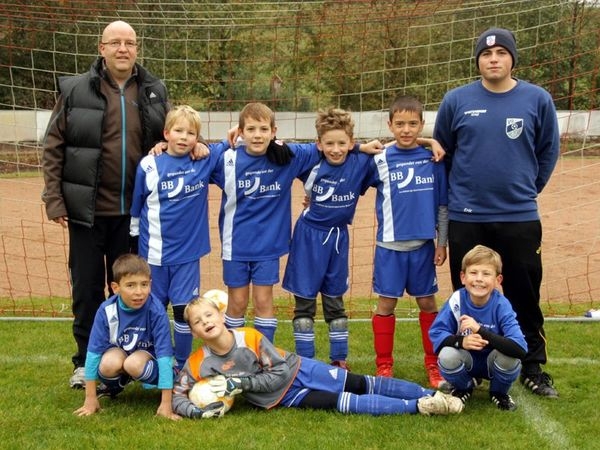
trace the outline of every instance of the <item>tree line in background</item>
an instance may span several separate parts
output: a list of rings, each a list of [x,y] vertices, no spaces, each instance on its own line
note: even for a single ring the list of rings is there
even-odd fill
[[[491,25],[516,30],[519,54],[516,76],[542,85],[552,94],[558,109],[587,110],[597,108],[600,78],[600,8],[597,1],[503,1],[496,2],[436,1],[401,1],[211,2],[201,0],[173,2],[144,2],[142,11],[136,1],[111,2],[42,0],[34,2],[7,1],[0,13],[0,109],[51,109],[55,101],[56,76],[87,71],[97,52],[98,37],[106,23],[119,18],[134,25],[140,39],[139,62],[166,81],[173,103],[188,103],[200,110],[223,111],[238,110],[251,99],[267,102],[277,110],[311,111],[334,104],[355,111],[386,109],[391,99],[400,92],[418,95],[428,109],[435,109],[447,90],[473,79],[477,74],[472,55],[475,37]]]

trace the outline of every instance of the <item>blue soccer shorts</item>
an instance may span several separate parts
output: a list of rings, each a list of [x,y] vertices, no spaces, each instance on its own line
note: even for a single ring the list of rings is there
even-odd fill
[[[279,258],[263,261],[233,261],[223,260],[223,276],[224,284],[231,288],[236,288],[246,286],[251,283],[255,285],[264,286],[270,286],[279,282]]]
[[[298,406],[304,397],[311,391],[321,391],[333,393],[340,393],[344,392],[348,372],[344,369],[334,366],[325,363],[314,359],[301,357],[301,362],[300,367],[292,384],[284,396],[280,404],[287,407],[294,407]]]
[[[319,292],[330,297],[340,297],[347,291],[349,274],[348,264],[349,240],[347,227],[336,227],[318,228],[307,224],[301,219],[296,223],[293,235],[282,287],[293,294],[304,298],[315,299]]]
[[[416,250],[408,251],[396,251],[377,246],[375,250],[373,280],[373,291],[377,294],[385,297],[394,298],[401,298],[406,290],[407,295],[418,297],[424,297],[432,295],[438,292],[438,286],[434,261],[435,245],[433,241],[429,241]]]
[[[199,261],[194,261],[178,265],[158,266],[150,265],[152,278],[151,291],[153,296],[162,302],[166,307],[170,301],[173,306],[181,305],[185,305],[195,298],[199,296],[200,284],[200,272]]]

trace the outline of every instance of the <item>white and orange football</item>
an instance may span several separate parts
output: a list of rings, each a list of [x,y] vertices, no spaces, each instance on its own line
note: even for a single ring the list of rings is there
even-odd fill
[[[228,301],[228,295],[225,291],[218,289],[212,289],[205,292],[202,297],[213,300],[218,306],[220,311],[222,312],[226,310]]]
[[[212,391],[209,378],[204,378],[195,383],[189,393],[189,398],[192,403],[201,408],[208,406],[209,404],[221,401],[225,404],[224,413],[227,413],[233,405],[234,401],[234,397],[229,395],[219,396]]]

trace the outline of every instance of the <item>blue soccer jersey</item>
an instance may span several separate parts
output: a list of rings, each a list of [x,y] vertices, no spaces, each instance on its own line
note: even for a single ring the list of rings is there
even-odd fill
[[[351,151],[342,165],[331,165],[324,158],[308,172],[300,176],[304,183],[305,194],[310,198],[309,206],[301,213],[301,220],[324,227],[345,226],[352,223],[359,196],[363,194],[366,188],[365,183],[368,173],[368,164],[372,156],[356,151]]]
[[[369,187],[365,184],[368,174],[368,165],[371,158],[368,154],[351,151],[342,165],[331,165],[324,158],[308,172],[299,177],[304,181],[305,194],[310,198],[309,207],[302,212],[295,226],[282,286],[290,292],[305,298],[316,298],[318,292],[334,297],[343,295],[348,287],[348,263],[349,241],[347,227],[353,220],[359,196]]]
[[[316,144],[288,144],[295,155],[289,164],[280,166],[269,161],[266,155],[255,156],[247,153],[244,146],[227,150],[222,155],[212,180],[216,184],[223,190],[219,223],[222,246],[222,259],[230,261],[262,261],[278,258],[288,252],[291,232],[291,187],[294,179],[317,163],[320,157]]]
[[[211,174],[217,165],[221,154],[229,145],[224,141],[218,144],[210,144],[210,157],[193,161],[189,155],[177,157],[164,153],[159,156],[149,155],[143,158],[137,170],[131,212],[132,219],[131,226],[132,235],[139,233],[139,254],[147,260],[150,265],[161,266],[182,264],[199,259],[210,251],[210,244],[208,218],[208,186]]]
[[[376,238],[378,242],[387,242],[435,239],[438,212],[439,206],[447,205],[448,197],[445,167],[444,162],[431,162],[431,152],[419,146],[413,149],[400,149],[394,145],[385,149],[382,153],[375,155],[370,163],[370,176],[368,184],[377,188],[376,203],[376,213],[378,225]]]
[[[495,289],[489,299],[484,305],[480,306],[473,304],[465,288],[461,288],[453,293],[449,300],[441,308],[429,330],[429,334],[436,353],[440,351],[443,342],[449,335],[459,335],[460,315],[468,315],[478,322],[480,326],[495,334],[511,339],[526,351],[527,343],[516,319],[516,315],[508,299]],[[477,352],[480,358],[485,359],[492,350],[490,347]]]
[[[96,313],[90,336],[88,347],[88,355],[101,355],[114,346],[120,348],[128,355],[140,350],[147,352],[158,360],[171,360],[173,352],[169,319],[164,306],[150,295],[145,304],[140,309],[129,309],[122,302],[119,295],[113,295],[101,304]],[[159,373],[159,388],[168,388],[173,380],[172,373]],[[99,358],[90,358],[89,363],[86,359],[86,378],[95,376],[99,367],[89,367],[93,360],[99,365]],[[159,361],[159,371],[161,366]]]

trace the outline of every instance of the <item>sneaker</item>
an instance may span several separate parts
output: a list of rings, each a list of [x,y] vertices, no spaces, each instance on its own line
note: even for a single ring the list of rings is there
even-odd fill
[[[442,391],[446,393],[450,393],[452,389],[452,385],[442,377],[436,364],[431,364],[426,366],[426,370],[428,377],[430,386],[434,389]]]
[[[472,387],[471,389],[461,390],[457,389],[453,389],[451,393],[452,396],[458,398],[463,404],[464,405],[471,396],[473,391]]]
[[[451,394],[442,392],[443,391],[438,391],[434,394],[434,398],[436,396],[442,397],[445,401],[448,407],[448,414],[457,414],[463,411],[465,404],[460,398],[456,397]]]
[[[337,367],[344,369],[349,372],[350,372],[350,369],[346,361],[344,360],[336,360],[331,362],[331,365]]]
[[[393,377],[393,373],[392,366],[391,364],[381,364],[377,366],[376,372],[376,376],[389,378]]]
[[[424,415],[444,415],[461,413],[464,408],[463,402],[459,399],[443,392],[438,391],[432,396],[428,395],[419,399],[417,403],[418,412]]]
[[[133,379],[128,375],[121,375],[121,376],[117,383],[113,383],[109,386],[103,383],[99,383],[96,389],[96,394],[98,398],[107,396],[113,399],[120,393],[124,390],[125,386]]]
[[[85,367],[76,367],[74,370],[69,382],[71,388],[76,389],[84,389],[86,384],[85,379]]]
[[[417,408],[419,413],[427,416],[432,415],[445,415],[448,411],[448,407],[446,402],[442,398],[434,396],[428,395],[427,396],[419,398],[417,402]]]
[[[496,405],[498,409],[505,411],[515,411],[518,407],[509,394],[505,394],[494,392],[490,392],[490,401]]]
[[[97,398],[108,397],[114,399],[118,394],[124,390],[124,388],[120,386],[110,386],[110,387],[103,383],[99,383],[96,389]]]
[[[553,385],[553,379],[547,372],[542,372],[537,374],[521,374],[520,381],[524,386],[535,394],[550,398],[558,398],[559,394]]]

